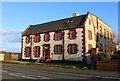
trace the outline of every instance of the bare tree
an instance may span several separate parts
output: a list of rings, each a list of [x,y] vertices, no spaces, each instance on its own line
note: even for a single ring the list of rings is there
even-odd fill
[[[106,48],[108,53],[111,55],[115,53],[116,49],[116,45],[119,45],[120,41],[120,33],[113,32],[112,35],[113,36],[109,39],[108,37],[108,41],[107,48]]]

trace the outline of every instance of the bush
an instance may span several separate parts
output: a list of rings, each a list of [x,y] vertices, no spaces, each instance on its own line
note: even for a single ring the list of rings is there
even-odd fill
[[[120,60],[120,54],[114,54],[111,56],[111,60]]]
[[[95,56],[95,60],[98,61],[104,61],[102,60],[106,61],[104,60],[109,60],[109,55],[106,53],[99,53]]]

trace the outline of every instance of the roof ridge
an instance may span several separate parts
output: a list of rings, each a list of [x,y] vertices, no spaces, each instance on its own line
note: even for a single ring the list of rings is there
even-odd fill
[[[87,15],[88,14],[83,14],[83,15],[72,17],[61,19],[52,21],[39,24],[33,25],[30,26],[38,26],[50,23],[56,22],[64,20],[73,18],[83,16]]]

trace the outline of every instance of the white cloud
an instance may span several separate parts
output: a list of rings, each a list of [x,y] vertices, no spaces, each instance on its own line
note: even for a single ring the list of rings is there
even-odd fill
[[[25,30],[13,30],[7,31],[3,29],[0,29],[0,33],[1,31],[0,36],[11,35],[19,33],[23,34],[21,33]]]

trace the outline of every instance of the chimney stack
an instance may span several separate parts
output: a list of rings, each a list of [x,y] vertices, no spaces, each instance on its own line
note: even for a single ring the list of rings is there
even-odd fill
[[[73,13],[73,17],[81,15],[79,13],[75,12]]]

